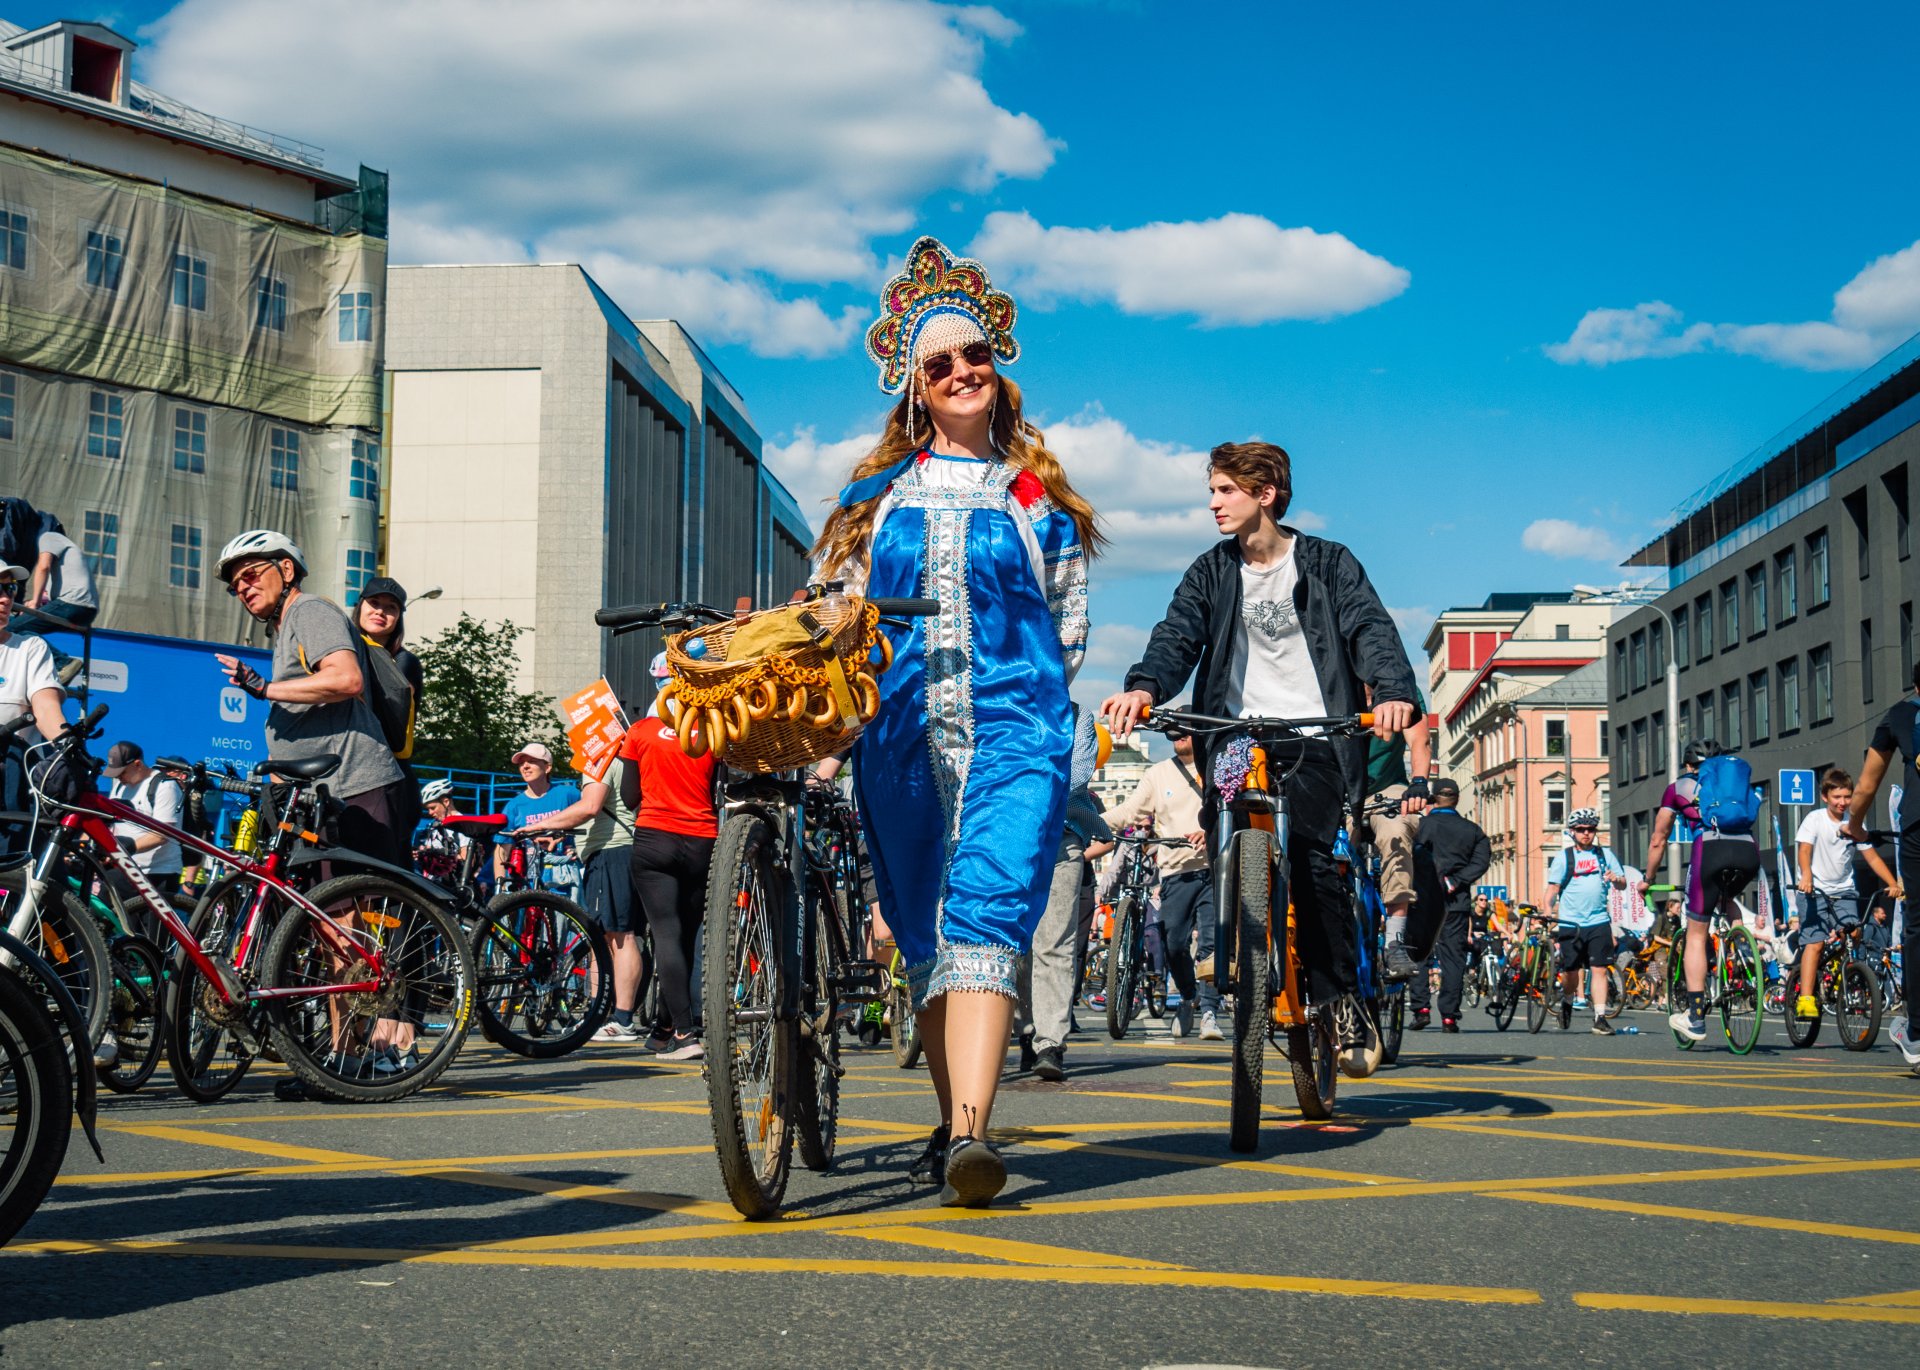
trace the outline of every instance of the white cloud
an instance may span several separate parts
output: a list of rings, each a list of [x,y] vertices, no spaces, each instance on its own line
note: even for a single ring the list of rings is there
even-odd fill
[[[873,451],[880,437],[877,430],[830,442],[819,442],[812,427],[803,427],[795,431],[787,442],[767,442],[763,448],[764,459],[772,473],[790,490],[817,533],[824,522],[830,502],[847,481],[855,463]]]
[[[991,213],[969,251],[987,261],[1022,301],[1042,308],[1060,299],[1113,304],[1128,314],[1194,316],[1207,326],[1249,325],[1289,319],[1326,319],[1370,308],[1403,293],[1410,280],[1409,271],[1362,249],[1342,234],[1279,226],[1260,216],[1233,213],[1208,221],[1157,222],[1130,229],[1045,227],[1023,211]]]
[[[781,285],[870,284],[882,271],[873,240],[904,234],[927,196],[954,190],[976,193],[1046,171],[1059,148],[1034,118],[999,106],[980,79],[986,43],[1013,39],[1020,28],[994,9],[945,7],[918,0],[848,0],[804,6],[777,0],[653,0],[643,6],[552,0],[533,11],[497,0],[337,0],[322,6],[288,6],[272,0],[185,0],[147,31],[142,77],[203,109],[328,145],[337,164],[363,160],[393,172],[396,260],[570,260],[624,263],[619,303],[637,317],[675,313],[701,336],[725,336],[774,355],[813,355],[845,344],[853,327],[840,309]],[[261,61],[260,34],[298,61]]]
[[[1624,555],[1624,549],[1604,530],[1557,518],[1545,518],[1530,523],[1522,533],[1522,546],[1528,550],[1563,559],[1584,560],[1617,564]]]
[[[1920,241],[1874,260],[1835,293],[1831,319],[1786,323],[1739,324],[1685,323],[1680,310],[1662,301],[1645,302],[1630,309],[1603,308],[1587,311],[1566,341],[1545,346],[1546,355],[1563,364],[1585,363],[1600,366],[1620,361],[1720,350],[1806,370],[1850,370],[1867,366],[1920,327]]]

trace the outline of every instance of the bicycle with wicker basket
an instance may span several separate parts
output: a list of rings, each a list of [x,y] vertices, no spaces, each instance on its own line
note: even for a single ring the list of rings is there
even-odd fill
[[[808,783],[806,766],[849,748],[879,708],[878,676],[891,664],[891,646],[880,627],[938,612],[936,600],[866,600],[827,585],[779,608],[754,612],[744,602],[732,613],[697,603],[603,608],[594,621],[618,633],[652,626],[676,630],[666,646],[673,679],[662,691],[661,713],[689,756],[715,755],[723,763],[719,828],[708,885],[702,994],[706,1041],[704,1062],[717,1155],[730,1200],[749,1219],[775,1217],[784,1196],[795,1142],[807,1167],[823,1171],[833,1164],[838,1094],[837,1034],[844,1012],[888,999],[895,985],[889,966],[856,955],[860,945],[835,893],[837,872],[821,861],[807,835],[824,827],[851,834],[852,810],[834,790]],[[854,843],[846,840],[823,845],[852,857]]]

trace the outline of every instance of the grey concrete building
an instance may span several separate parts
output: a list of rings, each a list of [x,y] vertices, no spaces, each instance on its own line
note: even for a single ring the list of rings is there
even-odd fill
[[[651,697],[645,667],[661,642],[656,633],[633,633],[611,641],[592,623],[593,610],[607,603],[694,600],[730,605],[743,595],[761,603],[784,598],[807,580],[810,530],[794,499],[766,469],[746,403],[685,330],[672,321],[634,321],[577,265],[396,267],[389,274],[387,351],[392,473],[383,529],[387,570],[414,592],[438,584],[445,593],[410,609],[408,631],[415,639],[433,634],[465,613],[533,630],[521,643],[522,687],[564,696],[605,673],[622,697],[639,704]]]
[[[1608,631],[1614,845],[1641,860],[1663,789],[1668,727],[1678,727],[1682,740],[1701,736],[1738,750],[1767,788],[1761,823],[1762,846],[1772,847],[1776,773],[1784,768],[1842,767],[1856,774],[1875,722],[1909,688],[1914,664],[1914,603],[1920,582],[1912,556],[1910,501],[1920,460],[1920,338],[1916,336],[1694,496],[1672,528],[1628,559],[1628,566],[1666,568],[1668,589],[1650,606],[1620,616]],[[1679,716],[1668,719],[1664,676],[1670,649],[1679,667]]]

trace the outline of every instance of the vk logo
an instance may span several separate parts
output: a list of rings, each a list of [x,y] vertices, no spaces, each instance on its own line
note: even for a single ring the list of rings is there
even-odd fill
[[[230,686],[222,689],[220,699],[220,715],[223,722],[234,723],[244,723],[247,716],[247,694],[237,687]]]

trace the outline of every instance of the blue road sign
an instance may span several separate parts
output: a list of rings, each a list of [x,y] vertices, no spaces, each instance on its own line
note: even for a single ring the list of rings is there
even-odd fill
[[[1508,887],[1503,885],[1481,885],[1475,887],[1475,895],[1484,895],[1491,899],[1506,900],[1508,896]]]
[[[1781,769],[1778,774],[1778,802],[1787,805],[1809,806],[1815,804],[1815,772],[1810,769]]]

